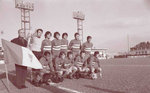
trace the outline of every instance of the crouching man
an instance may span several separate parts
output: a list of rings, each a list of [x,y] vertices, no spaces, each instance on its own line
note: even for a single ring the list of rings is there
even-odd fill
[[[85,52],[86,51],[81,51],[79,57],[78,55],[75,59],[75,65],[77,68],[79,72],[88,72],[89,70],[87,67],[87,58]]]
[[[54,70],[52,60],[52,56],[50,52],[46,51],[46,53],[45,51],[43,57],[41,57],[40,61],[43,67],[44,68],[40,70],[35,72],[34,75],[34,79],[33,80],[35,85],[38,86],[41,84],[45,83],[47,85],[50,83],[51,79],[51,73],[55,71]]]
[[[64,73],[64,77],[66,77],[72,79],[74,74],[76,73],[77,69],[74,65],[73,53],[72,52],[68,52],[67,55],[67,59],[63,65]]]
[[[57,56],[54,60],[54,67],[56,76],[55,81],[56,83],[64,81],[63,80],[63,74],[64,72],[63,65],[67,60],[66,61],[66,56],[65,52],[61,51],[58,58]],[[57,79],[56,80],[56,78],[57,78]]]
[[[102,70],[100,66],[100,62],[98,58],[99,56],[99,52],[97,51],[95,51],[94,55],[90,56],[87,62],[88,66],[88,67],[90,70],[90,75],[92,79],[97,79],[97,74],[95,73],[100,73],[100,77],[102,78]]]
[[[89,68],[87,68],[87,59],[85,51],[81,51],[79,57],[78,55],[75,59],[75,63],[74,64],[76,67],[77,68],[76,77],[78,80],[80,77],[84,77],[87,76],[88,71],[89,73]]]

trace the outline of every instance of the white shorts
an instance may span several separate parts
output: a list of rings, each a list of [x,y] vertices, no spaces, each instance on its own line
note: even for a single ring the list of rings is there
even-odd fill
[[[85,67],[77,67],[80,72],[89,72],[91,70],[89,68]]]
[[[69,74],[73,72],[76,72],[77,70],[78,69],[74,66],[72,66],[69,68],[64,70],[65,72],[65,73]]]

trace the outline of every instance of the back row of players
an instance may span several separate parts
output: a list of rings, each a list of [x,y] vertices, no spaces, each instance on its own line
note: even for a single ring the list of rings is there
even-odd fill
[[[32,51],[35,55],[40,61],[43,66],[44,69],[40,71],[41,77],[42,75],[42,74],[49,70],[49,71],[58,73],[59,75],[64,76],[68,76],[71,78],[77,72],[86,72],[91,74],[92,76],[95,72],[99,72],[101,71],[100,64],[98,57],[99,57],[99,52],[97,51],[93,54],[95,55],[91,55],[91,52],[93,45],[91,42],[92,37],[91,36],[87,36],[87,41],[81,45],[81,41],[79,39],[80,36],[79,33],[75,33],[74,35],[74,39],[70,41],[70,44],[67,39],[68,35],[67,33],[63,33],[62,35],[62,39],[58,39],[60,38],[60,34],[59,32],[55,32],[54,34],[54,38],[51,42],[50,38],[52,37],[52,33],[49,31],[48,30],[45,34],[45,38],[43,41],[41,38],[43,31],[42,29],[37,29],[36,33],[35,34],[31,36],[30,42],[29,44]]]
[[[53,58],[57,57],[61,51],[65,52],[67,55],[68,50],[72,51],[74,57],[78,55],[80,52],[81,51],[85,51],[88,57],[90,55],[92,47],[93,47],[93,44],[91,42],[92,37],[90,36],[87,37],[87,42],[86,42],[82,45],[81,46],[81,41],[79,39],[80,36],[79,33],[75,33],[74,35],[74,39],[70,41],[70,44],[67,39],[68,35],[67,33],[63,33],[62,35],[62,39],[58,39],[60,38],[60,34],[59,32],[55,32],[54,34],[54,38],[51,42],[50,38],[52,37],[52,33],[49,31],[48,30],[45,34],[45,38],[43,41],[41,38],[43,31],[42,29],[38,29],[36,32],[36,34],[31,37],[30,43],[30,47],[31,49],[38,59],[40,58],[41,52],[44,53],[46,51],[48,51],[53,54]]]

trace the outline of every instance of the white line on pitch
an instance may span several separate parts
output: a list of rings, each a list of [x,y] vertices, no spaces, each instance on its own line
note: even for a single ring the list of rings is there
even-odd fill
[[[80,92],[76,90],[71,89],[60,86],[55,85],[57,84],[51,84],[50,82],[50,85],[58,88],[72,93],[83,93],[81,92]]]

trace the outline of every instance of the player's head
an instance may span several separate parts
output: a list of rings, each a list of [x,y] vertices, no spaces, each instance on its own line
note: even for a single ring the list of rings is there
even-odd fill
[[[18,32],[18,36],[20,37],[24,37],[25,35],[25,33],[23,29],[19,29]]]
[[[85,51],[81,51],[80,54],[80,55],[83,59],[85,56]]]
[[[50,38],[52,35],[53,34],[49,31],[47,31],[44,36],[46,36],[44,37],[49,39],[50,39]]]
[[[37,37],[39,37],[39,39],[42,35],[43,31],[42,29],[38,29],[36,30],[37,34]]]
[[[94,56],[98,58],[99,56],[99,51],[95,51],[94,54]]]
[[[67,53],[67,57],[70,59],[74,58],[73,57],[73,53],[71,51]]]
[[[59,39],[60,35],[60,33],[59,32],[55,32],[54,34],[54,38]]]
[[[80,34],[79,33],[75,33],[74,36],[76,40],[79,40],[80,38]]]
[[[63,33],[62,36],[63,39],[67,39],[68,35],[67,33]]]
[[[65,59],[66,55],[65,52],[61,51],[59,55],[60,58]]]
[[[51,54],[50,52],[46,51],[44,53],[44,57],[47,58],[49,58]]]
[[[90,42],[91,42],[92,38],[91,36],[87,36],[87,41]]]

